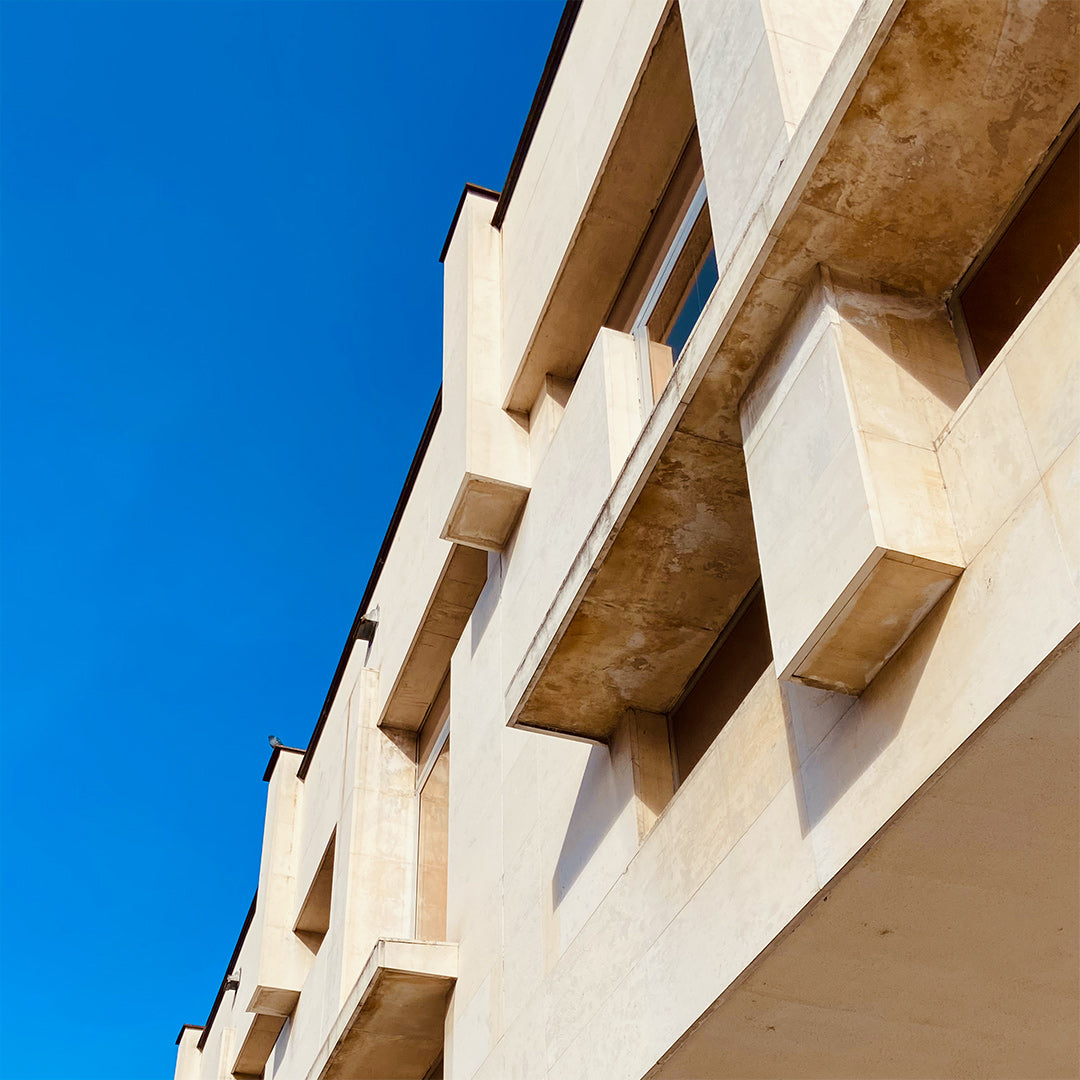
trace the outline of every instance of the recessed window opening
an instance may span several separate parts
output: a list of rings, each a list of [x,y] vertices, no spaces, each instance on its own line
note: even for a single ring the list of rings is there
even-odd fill
[[[336,830],[329,841],[300,910],[294,928],[296,934],[313,953],[317,953],[329,929],[330,921]]]
[[[651,388],[653,401],[659,396],[717,282],[718,275],[699,143],[696,130],[690,135],[605,322],[611,328],[632,333],[637,341],[644,382]]]
[[[417,736],[417,793],[421,791],[441,747],[448,735],[450,696],[450,679],[448,671],[425,717]]]
[[[418,833],[415,935],[419,940],[445,941],[448,847],[449,790],[449,725],[450,679],[448,672],[417,736],[417,780],[419,829]]]
[[[1074,114],[1038,169],[1033,173],[1019,199],[986,249],[961,280],[950,305],[973,380],[985,371],[1080,243],[1080,148],[1077,133],[1078,114]]]
[[[658,271],[632,328],[635,334],[646,333],[649,341],[664,345],[672,351],[672,359],[676,362],[718,278],[704,181],[699,184],[686,214]]]
[[[682,699],[670,715],[670,729],[677,784],[683,781],[701,758],[772,661],[772,651],[763,593],[759,581],[749,592],[725,627],[690,683]]]

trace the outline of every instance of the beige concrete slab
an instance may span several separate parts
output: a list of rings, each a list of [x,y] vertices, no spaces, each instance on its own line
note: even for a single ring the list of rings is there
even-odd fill
[[[794,671],[793,678],[808,685],[849,695],[858,693],[866,687],[955,581],[956,574],[916,565],[885,552]]]
[[[1074,584],[1080,593],[1080,435],[1065,450],[1043,477],[1043,486],[1060,542],[1072,574]]]
[[[958,535],[965,557],[969,560],[977,554],[1039,480],[1039,472],[1016,401],[1008,368],[1000,365],[980,380],[977,399],[956,418],[942,440],[938,453]]]
[[[447,671],[453,651],[466,625],[487,577],[487,552],[461,544],[454,544],[426,609],[417,627],[412,644],[400,668],[394,685],[387,697],[379,722],[380,726],[418,731]]]
[[[451,944],[382,939],[376,945],[355,986],[351,989],[327,1039],[307,1074],[310,1080],[422,1080],[441,1053],[446,1002],[456,977],[457,946]]]
[[[287,1015],[254,1014],[232,1067],[231,1072],[234,1077],[262,1077],[269,1056],[287,1019]]]
[[[512,712],[512,724],[605,740],[628,705],[657,713],[668,711],[732,613],[757,578],[753,528],[741,451],[725,444],[681,434],[670,443],[589,590],[572,616],[544,666],[544,676]],[[522,664],[522,671],[533,658],[530,650]]]

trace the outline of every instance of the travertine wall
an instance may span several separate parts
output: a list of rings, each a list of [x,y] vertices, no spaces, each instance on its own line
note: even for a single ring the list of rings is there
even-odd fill
[[[300,993],[264,1068],[267,1079],[302,1080],[328,1063],[383,938],[416,938],[416,733],[378,725],[427,624],[440,618],[431,601],[456,549],[440,536],[475,451],[493,474],[505,463],[527,498],[508,543],[486,554],[487,580],[451,659],[447,940],[457,945],[455,982],[444,1023],[446,1077],[636,1080],[650,1070],[808,904],[1080,622],[1080,264],[1076,253],[974,388],[965,383],[941,296],[911,296],[837,273],[830,300],[793,256],[760,285],[771,252],[799,242],[783,232],[790,208],[902,6],[885,0],[832,0],[809,19],[805,5],[772,0],[684,0],[681,11],[721,279],[656,408],[643,402],[640,361],[631,337],[606,329],[582,347],[576,379],[541,378],[530,419],[501,412],[669,7],[661,0],[593,0],[583,6],[498,237],[489,226],[492,199],[469,198],[447,263],[445,403],[371,600],[380,616],[373,643],[355,641],[303,783],[297,777],[300,754],[281,753],[272,778],[256,917],[238,952],[239,988],[224,993],[208,1033],[186,1028],[179,1043],[177,1080],[224,1080],[254,1020],[247,1008],[262,971]],[[702,492],[703,463],[721,455],[747,521],[744,457],[780,674],[851,580],[837,553],[857,542],[852,567],[898,535],[858,531],[807,499],[806,468],[825,472],[847,448],[844,495],[869,522],[881,475],[868,468],[865,444],[876,422],[934,466],[934,542],[945,538],[951,575],[943,598],[909,625],[857,696],[782,680],[769,668],[691,773],[674,792],[659,714],[643,711],[629,674],[608,745],[509,728],[510,714],[569,634],[584,656],[604,632],[686,682],[699,659],[662,655],[670,611],[656,598],[655,625],[631,629],[614,601],[584,628],[570,621],[650,482],[663,474],[665,542],[628,555],[635,578],[681,582],[704,536],[739,531]],[[295,945],[262,957],[275,935],[286,939],[332,835],[335,845],[330,927],[316,956]],[[760,571],[750,526],[740,541],[737,598]],[[944,369],[912,376],[921,349],[943,347]],[[716,561],[697,578],[704,598],[731,569]],[[867,295],[888,300],[865,326],[857,309]],[[793,615],[803,587],[828,594]],[[470,292],[476,261],[485,263],[483,296]],[[884,327],[891,350],[863,345]]]

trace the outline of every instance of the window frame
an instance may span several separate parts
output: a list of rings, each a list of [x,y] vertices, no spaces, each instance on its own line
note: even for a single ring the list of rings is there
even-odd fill
[[[658,397],[653,388],[653,345],[664,343],[653,342],[649,333],[649,322],[661,300],[697,223],[708,202],[705,178],[701,177],[685,213],[633,320],[629,331],[634,341],[638,357],[643,400],[647,412],[654,406]],[[680,358],[673,355],[671,361],[673,368]],[[706,248],[706,256],[712,245],[711,241]],[[682,305],[675,312],[676,320]],[[692,282],[700,271],[698,267]]]
[[[448,670],[416,736],[416,766],[415,797],[416,801],[415,860],[416,867],[413,894],[413,937],[419,939],[421,930],[423,898],[424,824],[424,793],[432,773],[444,754],[449,754],[450,731],[450,671]],[[426,745],[422,747],[421,738],[428,724],[437,724],[434,735]],[[449,801],[449,773],[446,779],[446,796]],[[445,924],[442,932],[445,939]],[[444,921],[446,916],[445,908],[443,914]],[[445,884],[448,888],[448,875]]]

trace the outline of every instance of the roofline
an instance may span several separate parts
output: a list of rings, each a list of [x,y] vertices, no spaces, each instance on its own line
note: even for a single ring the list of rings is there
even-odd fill
[[[243,943],[255,913],[258,895],[257,889],[250,906],[224,974],[220,986],[197,1044],[197,1049],[202,1051],[204,1047],[217,1012],[224,995],[228,977],[233,971]]]
[[[471,192],[497,199],[491,223],[496,228],[500,228],[549,93],[560,64],[581,4],[581,0],[566,0],[553,41],[501,194],[470,183],[465,184],[440,256],[440,263],[444,259],[466,197]],[[299,779],[305,779],[335,696],[342,680],[362,617],[367,609],[441,410],[441,385],[437,395],[356,614],[349,632],[329,689],[297,774]]]
[[[559,23],[536,91],[512,160],[509,171],[492,218],[492,224],[497,230],[501,227],[539,121],[564,53],[581,4],[581,0],[567,0]]]
[[[189,1029],[202,1031],[204,1026],[184,1023],[181,1027],[175,1041],[175,1045],[179,1045],[185,1031]]]
[[[299,748],[284,746],[280,746],[273,749],[262,778],[264,782],[269,782],[281,752],[284,751],[292,753],[305,753],[304,748]]]
[[[297,773],[299,780],[305,779],[332,705],[341,683],[362,618],[367,610],[428,447],[441,412],[442,389],[440,385],[387,529],[354,619],[351,626],[336,669],[317,721]]]
[[[471,193],[486,197],[495,200],[500,199],[500,192],[474,184],[466,182],[456,208],[447,234],[439,256],[439,262],[443,263],[448,252],[459,217],[467,196]]]

